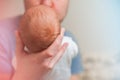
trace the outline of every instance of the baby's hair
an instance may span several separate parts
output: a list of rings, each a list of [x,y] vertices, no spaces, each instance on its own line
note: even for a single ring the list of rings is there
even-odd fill
[[[37,6],[29,9],[25,12],[21,19],[20,28],[21,38],[22,36],[23,41],[28,48],[30,50],[32,51],[30,52],[36,52],[41,51],[49,47],[56,38],[60,33],[60,24],[58,18],[56,14],[53,9],[46,6],[44,6],[40,5],[42,6]],[[23,33],[25,34],[22,34]]]

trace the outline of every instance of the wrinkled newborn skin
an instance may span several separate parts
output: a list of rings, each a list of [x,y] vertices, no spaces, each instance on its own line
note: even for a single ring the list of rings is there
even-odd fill
[[[50,8],[46,6],[41,5],[39,6],[33,7],[26,11],[22,17],[20,23],[20,28],[19,28],[21,39],[22,37],[23,42],[30,52],[34,53],[39,52],[49,47],[60,33],[60,24],[58,20],[58,18],[55,12]]]

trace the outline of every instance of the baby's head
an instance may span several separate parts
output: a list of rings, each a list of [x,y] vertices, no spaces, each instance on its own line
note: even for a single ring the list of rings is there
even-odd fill
[[[46,6],[41,5],[39,6],[33,7],[27,10],[24,14],[21,19],[20,26],[19,31],[20,29],[20,35],[25,45],[31,53],[32,52],[39,52],[49,47],[60,33],[60,24],[57,16],[55,12],[50,8]]]

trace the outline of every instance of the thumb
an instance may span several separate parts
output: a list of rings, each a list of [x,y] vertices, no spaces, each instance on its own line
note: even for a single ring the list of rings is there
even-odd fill
[[[18,31],[15,31],[16,41],[16,57],[19,57],[23,55],[24,51],[24,45],[21,39],[20,35]]]

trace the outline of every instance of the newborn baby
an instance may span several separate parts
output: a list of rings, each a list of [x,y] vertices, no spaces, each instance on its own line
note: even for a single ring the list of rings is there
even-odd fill
[[[39,6],[31,8],[30,9],[26,11],[21,20],[20,27],[20,34],[23,41],[27,48],[30,52],[39,52],[49,47],[56,38],[60,33],[60,24],[58,20],[58,18],[55,12],[50,8],[46,6]]]
[[[32,8],[27,11],[26,11],[21,20],[20,27],[20,35],[23,41],[28,49],[28,51],[33,52],[38,52],[43,50],[50,46],[55,39],[60,33],[60,24],[57,17],[55,11],[50,8],[46,6],[37,6]],[[78,52],[78,48],[76,44],[72,39],[71,37],[64,36],[61,45],[66,42],[69,44],[64,54],[58,62],[54,67],[54,68],[50,70],[50,71],[44,78],[44,80],[70,80],[71,74],[71,65],[72,59],[76,56]],[[16,63],[14,58],[13,65],[15,67],[16,67],[15,63]]]

